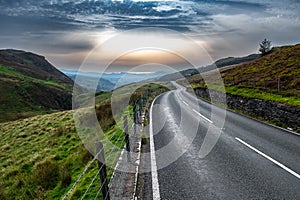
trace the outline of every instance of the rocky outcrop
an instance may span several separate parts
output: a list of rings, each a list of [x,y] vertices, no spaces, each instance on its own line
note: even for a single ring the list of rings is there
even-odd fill
[[[256,99],[248,98],[241,96],[229,94],[223,95],[225,94],[218,91],[212,90],[209,91],[206,89],[199,88],[194,90],[195,93],[200,96],[213,99],[215,101],[223,103],[227,103],[228,107],[235,110],[239,110],[252,116],[260,117],[273,122],[279,125],[287,126],[295,130],[300,130],[300,107],[295,107],[269,101],[265,101],[260,99]]]

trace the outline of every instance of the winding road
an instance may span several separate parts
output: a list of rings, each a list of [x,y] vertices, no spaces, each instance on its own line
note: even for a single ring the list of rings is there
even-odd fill
[[[143,199],[188,199],[207,200],[226,199],[230,200],[237,199],[280,199],[295,200],[300,199],[300,136],[230,111],[225,110],[198,98],[186,92],[185,88],[173,82],[177,89],[163,94],[155,99],[151,107],[150,122],[150,142],[148,149],[150,153],[149,160],[151,164],[151,173],[145,177]]]

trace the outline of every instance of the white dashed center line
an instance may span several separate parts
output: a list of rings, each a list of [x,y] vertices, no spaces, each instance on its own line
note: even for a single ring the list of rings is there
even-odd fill
[[[265,158],[277,165],[286,171],[293,175],[299,179],[300,179],[300,175],[284,165],[267,155],[250,145],[242,140],[238,138],[234,138],[241,143],[254,151]]]
[[[210,123],[214,123],[212,121],[204,116],[200,113],[194,109],[193,108],[193,112],[194,112],[202,118],[209,122]]]

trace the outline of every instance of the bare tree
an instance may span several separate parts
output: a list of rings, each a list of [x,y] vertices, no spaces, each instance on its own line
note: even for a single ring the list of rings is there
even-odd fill
[[[259,51],[263,56],[267,54],[271,51],[272,47],[271,41],[266,39],[266,38],[258,45],[260,46]]]

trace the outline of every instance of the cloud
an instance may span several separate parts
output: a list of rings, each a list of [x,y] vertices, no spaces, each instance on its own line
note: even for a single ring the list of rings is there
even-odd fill
[[[59,60],[58,64],[69,66],[79,63],[85,53],[96,46],[100,37],[96,34],[109,30],[117,32],[136,28],[149,27],[167,28],[183,33],[197,40],[206,40],[212,56],[217,58],[221,56],[250,53],[256,50],[256,45],[263,37],[269,37],[276,45],[298,42],[300,29],[300,2],[296,0],[281,1],[277,0],[209,0],[191,0],[143,1],[77,0],[0,0],[0,26],[5,28],[0,29],[0,48],[19,48],[49,55],[53,61]]]

